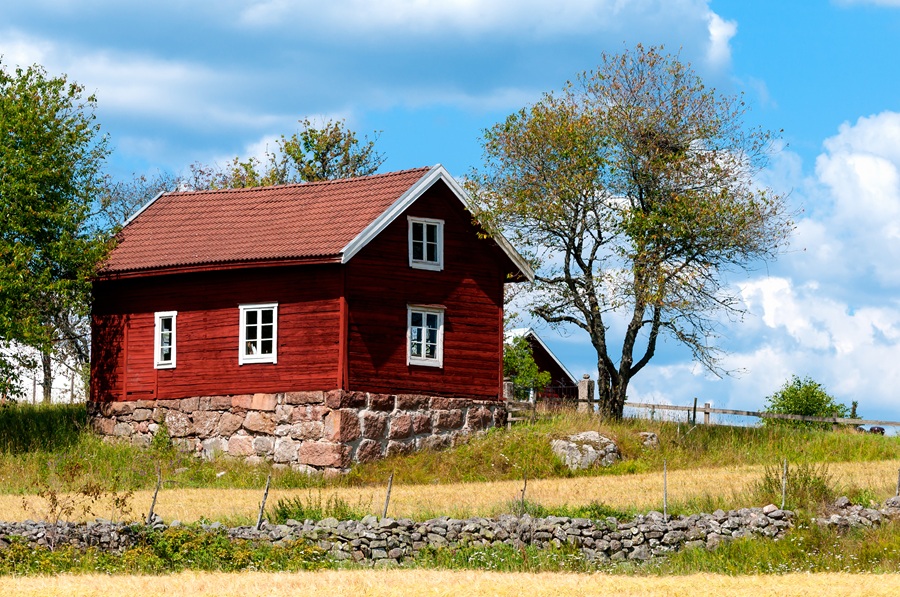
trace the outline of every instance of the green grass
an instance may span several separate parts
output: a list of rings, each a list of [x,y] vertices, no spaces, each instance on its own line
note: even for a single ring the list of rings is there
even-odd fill
[[[896,522],[875,528],[861,528],[842,531],[833,528],[824,528],[801,519],[793,530],[782,540],[743,539],[722,545],[712,552],[704,549],[684,550],[641,571],[657,574],[680,574],[711,573],[735,575],[834,572],[861,573],[900,573],[900,525]]]
[[[307,520],[313,520],[318,521],[327,518],[334,518],[340,520],[357,520],[361,519],[369,514],[368,509],[362,506],[354,506],[334,495],[323,501],[321,493],[310,493],[306,499],[299,497],[280,499],[267,513],[267,520],[274,524],[282,524],[291,519],[301,522]]]
[[[0,407],[0,453],[16,455],[36,451],[54,451],[64,449],[78,442],[87,427],[87,413],[83,404],[61,405],[50,406],[6,403]]]
[[[602,422],[593,416],[565,413],[542,418],[532,424],[523,424],[508,430],[495,429],[451,450],[437,452],[427,451],[357,466],[341,482],[364,485],[382,483],[393,471],[395,482],[417,484],[506,480],[529,478],[548,478],[629,474],[662,470],[664,460],[670,470],[743,465],[770,465],[785,458],[792,463],[875,461],[900,457],[900,438],[865,434],[784,428],[710,426],[641,420],[624,420],[620,422]],[[550,440],[591,428],[617,440],[624,460],[612,467],[572,473],[551,453]],[[661,443],[658,450],[643,449],[638,434],[641,430],[656,432]]]
[[[135,546],[118,553],[101,551],[95,548],[78,549],[63,545],[54,550],[30,548],[24,541],[14,539],[6,549],[0,550],[0,575],[46,575],[66,573],[147,574],[170,574],[186,570],[228,572],[249,570],[271,572],[311,570],[333,567],[323,551],[317,547],[303,542],[275,545],[267,543],[228,538],[223,531],[209,532],[190,526],[157,531],[138,529],[138,540]]]
[[[86,429],[83,406],[16,406],[0,409],[1,438],[7,448],[0,450],[0,493],[30,494],[52,482],[62,491],[61,478],[73,488],[89,481],[107,490],[152,489],[156,481],[156,471],[159,466],[166,487],[207,488],[261,488],[270,473],[275,488],[312,488],[332,485],[383,486],[392,472],[396,483],[421,484],[488,481],[630,474],[662,470],[664,459],[670,470],[743,465],[771,465],[785,458],[792,464],[893,459],[900,456],[900,438],[863,434],[782,428],[708,426],[641,420],[602,422],[594,416],[566,413],[540,417],[537,421],[507,430],[497,428],[448,450],[420,452],[353,467],[349,474],[339,478],[325,479],[265,464],[253,466],[227,457],[206,462],[177,452],[159,441],[151,450],[101,441]],[[592,428],[617,440],[625,460],[611,467],[572,473],[551,453],[549,440]],[[654,431],[660,438],[659,450],[644,449],[637,432]],[[713,498],[709,504],[721,507]]]

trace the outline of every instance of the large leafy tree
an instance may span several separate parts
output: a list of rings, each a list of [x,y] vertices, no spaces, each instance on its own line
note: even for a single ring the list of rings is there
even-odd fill
[[[263,160],[252,157],[244,161],[236,157],[224,167],[195,164],[191,166],[191,178],[185,183],[195,189],[238,188],[320,181],[370,175],[375,173],[385,160],[384,155],[376,150],[377,132],[374,140],[363,137],[361,141],[353,130],[347,129],[344,121],[326,121],[320,127],[307,118],[300,121],[300,131],[290,136],[281,136],[273,150],[267,151]]]
[[[782,196],[755,183],[754,176],[765,165],[775,134],[743,125],[746,107],[742,99],[708,90],[690,66],[656,48],[637,47],[617,55],[604,54],[597,70],[585,73],[557,94],[551,93],[484,132],[485,166],[472,174],[469,185],[486,227],[508,231],[539,266],[531,299],[531,312],[554,325],[573,325],[587,331],[597,356],[600,408],[605,416],[621,418],[630,380],[650,362],[664,334],[688,346],[696,360],[716,372],[720,356],[713,342],[722,313],[739,316],[742,304],[724,279],[730,270],[742,270],[779,252],[792,229]]]
[[[31,346],[46,354],[53,351],[61,338],[54,322],[75,313],[84,313],[87,309],[91,277],[107,249],[107,236],[89,226],[92,206],[103,183],[101,168],[108,153],[106,138],[101,134],[94,114],[96,99],[91,95],[85,95],[83,87],[67,80],[65,76],[52,77],[40,65],[8,71],[0,62],[0,341],[6,348],[13,344]],[[16,387],[15,369],[4,362],[0,368],[6,373],[0,389],[6,394]]]

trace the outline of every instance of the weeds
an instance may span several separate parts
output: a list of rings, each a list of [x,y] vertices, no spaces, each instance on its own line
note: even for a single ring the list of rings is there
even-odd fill
[[[796,465],[789,465],[785,492],[786,500],[785,506],[790,509],[813,511],[830,502],[836,497],[838,491],[829,472],[827,463],[815,464],[801,463]],[[767,466],[761,479],[755,483],[752,489],[752,494],[758,503],[766,503],[781,504],[783,472],[782,466]]]
[[[267,519],[274,524],[283,524],[290,519],[298,521],[312,520],[317,521],[327,518],[334,518],[340,520],[360,519],[370,513],[367,508],[363,508],[361,505],[353,506],[338,496],[332,494],[323,502],[321,492],[315,495],[310,493],[306,500],[300,497],[279,499],[274,507],[267,512]]]
[[[187,570],[233,572],[251,570],[270,572],[312,570],[333,567],[323,550],[304,542],[293,542],[280,545],[230,538],[222,531],[208,531],[190,526],[159,531],[136,529],[137,537],[136,544],[120,553],[102,551],[95,548],[78,549],[65,545],[54,551],[32,548],[21,539],[13,538],[9,545],[0,551],[0,575],[19,575],[75,573],[138,574],[168,574]]]

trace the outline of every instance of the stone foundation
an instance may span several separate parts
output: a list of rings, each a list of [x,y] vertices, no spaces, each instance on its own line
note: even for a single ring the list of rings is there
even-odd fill
[[[452,446],[466,435],[507,423],[504,402],[403,394],[394,395],[332,390],[222,396],[210,396],[168,400],[146,400],[98,403],[87,402],[92,428],[102,436],[126,440],[138,446],[148,446],[163,422],[173,442],[179,449],[208,458],[220,453],[254,462],[270,461],[300,470],[334,472],[347,470],[353,462],[367,462],[391,455]]]

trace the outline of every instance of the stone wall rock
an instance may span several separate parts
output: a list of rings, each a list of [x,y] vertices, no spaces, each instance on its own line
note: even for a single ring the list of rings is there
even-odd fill
[[[280,525],[264,523],[260,530],[250,527],[225,528],[219,522],[201,526],[208,531],[225,532],[231,538],[277,543],[304,539],[325,549],[332,558],[376,565],[394,565],[414,557],[424,548],[488,547],[504,544],[517,548],[529,545],[542,549],[570,546],[580,550],[586,560],[593,562],[623,561],[627,560],[642,561],[662,557],[682,549],[712,548],[739,537],[781,538],[792,526],[793,512],[771,508],[748,508],[666,519],[661,512],[651,512],[628,521],[620,521],[613,517],[595,520],[561,517],[537,518],[507,515],[491,518],[456,519],[444,517],[419,522],[408,519],[366,517],[361,520],[288,521]],[[67,544],[77,548],[94,547],[113,552],[120,552],[136,543],[140,527],[100,520],[87,524],[61,523],[55,526],[39,522],[0,523],[0,547],[18,537],[37,549]],[[157,517],[152,526],[160,531],[167,526]],[[170,526],[181,526],[176,520]]]
[[[437,449],[454,445],[467,435],[505,424],[506,412],[504,402],[421,395],[398,395],[332,390],[200,397],[168,400],[139,400],[120,403],[87,403],[92,427],[98,435],[146,447],[164,422],[172,441],[181,449],[209,458],[217,454],[246,459],[253,462],[263,459],[292,467],[298,470],[332,473],[346,471],[353,462],[366,462],[389,455],[407,453],[416,449]]]

